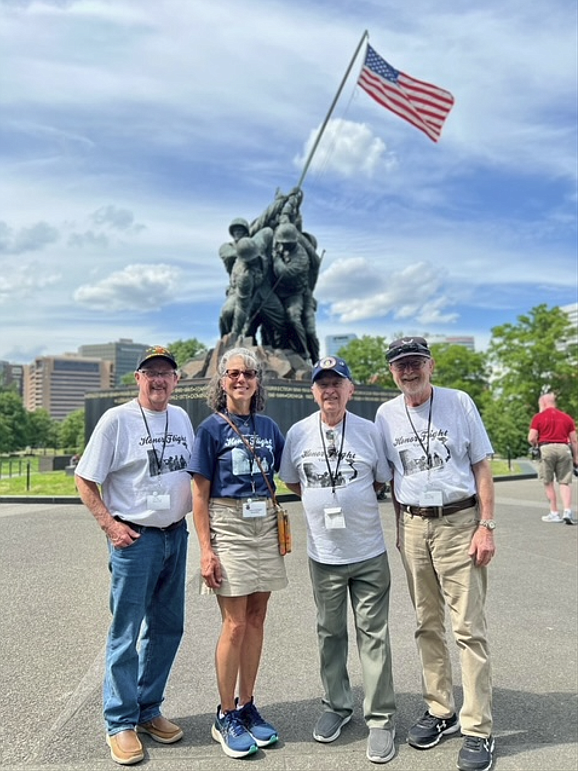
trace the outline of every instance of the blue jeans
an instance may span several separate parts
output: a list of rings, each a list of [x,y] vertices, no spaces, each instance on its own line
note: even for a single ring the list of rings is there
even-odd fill
[[[159,716],[167,681],[183,634],[186,564],[188,533],[184,519],[181,525],[170,531],[135,526],[141,536],[131,545],[122,549],[112,547],[109,541],[109,568],[111,572],[110,606],[112,617],[106,648],[106,671],[103,690],[104,714],[108,734],[113,735]]]

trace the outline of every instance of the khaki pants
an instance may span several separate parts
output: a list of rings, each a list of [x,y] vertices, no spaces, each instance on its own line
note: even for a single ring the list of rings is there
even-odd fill
[[[462,733],[484,737],[492,734],[492,694],[491,669],[486,631],[485,603],[487,587],[487,569],[475,566],[468,552],[472,537],[477,527],[477,509],[473,507],[435,519],[424,519],[403,512],[400,519],[400,549],[417,621],[415,637],[422,664],[423,695],[429,711],[436,717],[450,717],[455,711],[451,666],[445,627],[445,606],[447,602],[454,637],[460,651],[463,689],[463,704],[460,714]]]

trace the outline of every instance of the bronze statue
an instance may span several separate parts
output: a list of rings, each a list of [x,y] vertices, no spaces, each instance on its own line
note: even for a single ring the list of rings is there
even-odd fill
[[[300,188],[295,188],[287,195],[277,191],[274,201],[250,224],[243,218],[235,218],[228,228],[233,241],[220,246],[219,254],[230,277],[226,300],[219,321],[221,337],[231,334],[234,339],[249,337],[257,344],[257,332],[262,346],[293,351],[313,363],[319,358],[319,346],[315,326],[316,301],[313,296],[321,262],[315,237],[302,231],[301,204],[304,196]]]

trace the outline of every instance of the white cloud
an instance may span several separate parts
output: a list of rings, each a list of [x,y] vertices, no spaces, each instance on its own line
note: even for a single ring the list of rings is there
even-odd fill
[[[166,264],[150,265],[128,265],[124,270],[116,272],[96,283],[80,286],[74,293],[73,297],[76,302],[93,310],[124,311],[136,311],[143,313],[160,310],[164,304],[172,300],[178,286],[180,271]]]
[[[7,225],[5,222],[0,222],[0,253],[18,255],[26,252],[37,251],[57,241],[59,237],[59,231],[45,222],[38,222],[30,226],[19,228],[15,230]]]
[[[375,136],[367,125],[341,119],[329,120],[310,162],[310,169],[314,172],[334,172],[343,177],[364,177],[371,178],[378,174],[385,174],[396,162],[395,156],[387,151],[383,140]],[[321,124],[311,132],[304,148],[303,154],[296,157],[293,162],[297,168],[303,169],[318,137]]]

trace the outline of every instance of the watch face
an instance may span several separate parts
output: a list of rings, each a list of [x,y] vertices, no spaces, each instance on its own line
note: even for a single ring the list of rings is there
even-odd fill
[[[495,522],[492,520],[485,520],[487,521],[482,521],[480,524],[490,530],[494,530],[496,526]]]

